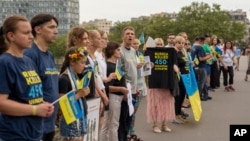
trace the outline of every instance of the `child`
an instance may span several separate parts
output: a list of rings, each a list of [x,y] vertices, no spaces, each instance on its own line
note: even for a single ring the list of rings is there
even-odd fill
[[[82,141],[83,139],[84,133],[85,135],[87,131],[86,112],[86,105],[84,97],[88,95],[90,91],[88,87],[84,88],[83,87],[83,81],[84,79],[82,73],[84,69],[88,54],[87,51],[82,48],[73,47],[69,49],[68,50],[66,54],[61,71],[61,74],[59,80],[59,92],[60,96],[61,96],[72,90],[77,90],[76,95],[77,102],[79,103],[80,107],[83,112],[83,117],[68,125],[67,125],[65,120],[63,116],[61,116],[59,124],[60,132],[60,136],[62,137],[63,141]]]

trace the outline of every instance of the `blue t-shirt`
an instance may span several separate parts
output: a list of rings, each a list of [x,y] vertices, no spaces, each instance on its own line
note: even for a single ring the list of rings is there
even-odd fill
[[[57,99],[59,98],[59,90],[58,85],[59,81],[59,77],[54,60],[54,58],[51,52],[50,51],[44,52],[40,51],[36,44],[34,43],[32,43],[32,45],[31,49],[27,49],[24,54],[31,58],[34,61],[38,71],[38,73],[42,81],[43,89],[44,101],[52,103],[53,102]],[[58,109],[58,104],[55,104],[54,111],[54,113],[49,117],[44,119],[44,133],[49,133],[54,131],[55,129],[55,120]]]
[[[197,67],[202,68],[206,68],[206,61],[201,61],[200,62],[199,57],[206,57],[206,54],[202,46],[196,45],[195,44],[192,48],[191,53],[192,60],[196,60],[194,59],[197,58],[199,63],[195,65],[197,65]]]
[[[3,53],[0,57],[0,80],[1,84],[0,85],[0,94],[4,94],[8,95],[9,99],[25,104],[36,105],[43,102],[43,96],[41,80],[37,73],[36,74],[35,65],[31,59],[26,56],[22,58],[18,58],[7,53]],[[43,118],[36,116],[11,116],[3,114],[0,114],[0,139],[7,141],[37,141],[41,140],[43,132]]]

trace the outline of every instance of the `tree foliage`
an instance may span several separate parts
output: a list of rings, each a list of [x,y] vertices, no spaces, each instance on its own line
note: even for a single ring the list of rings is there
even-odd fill
[[[55,42],[53,43],[49,46],[49,50],[53,53],[53,55],[57,58],[64,56],[64,55],[66,51],[66,41],[67,35],[61,35],[57,37]]]
[[[170,18],[166,16],[159,16],[153,17],[149,19],[144,19],[136,21],[122,22],[117,22],[112,29],[109,36],[110,40],[121,42],[121,35],[122,29],[126,26],[133,26],[136,30],[136,36],[138,37],[141,32],[145,32],[145,40],[149,36],[154,37],[152,38],[161,37],[166,42],[166,36],[170,33],[177,34],[184,31],[188,34],[190,40],[193,40],[196,36],[201,35],[207,34],[212,35],[216,35],[220,38],[222,38],[226,40],[239,41],[243,38],[246,33],[244,23],[237,22],[231,20],[229,13],[227,11],[221,10],[220,5],[216,4],[210,6],[206,3],[200,2],[202,3],[194,2],[191,5],[183,7],[179,13],[177,18],[175,21]]]

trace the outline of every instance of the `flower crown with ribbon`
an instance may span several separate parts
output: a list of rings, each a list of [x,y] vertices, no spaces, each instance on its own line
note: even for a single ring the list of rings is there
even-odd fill
[[[76,52],[69,54],[70,61],[76,62],[83,58],[87,57],[88,53],[87,49],[85,48],[87,47],[80,47],[76,50],[74,51]]]

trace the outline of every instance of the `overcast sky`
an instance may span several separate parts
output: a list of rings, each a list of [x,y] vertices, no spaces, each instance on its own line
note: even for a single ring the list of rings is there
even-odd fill
[[[203,2],[208,3],[211,7],[213,3],[215,3],[221,5],[221,9],[224,10],[231,10],[242,9],[247,12],[247,16],[249,20],[250,18],[250,11],[249,13],[250,7],[250,0],[79,0],[80,2],[80,23],[83,21],[87,21],[97,19],[104,19],[111,20],[113,23],[117,21],[128,21],[133,17],[145,16],[149,16],[151,14],[163,12],[179,12],[182,6],[190,6],[192,2]]]

